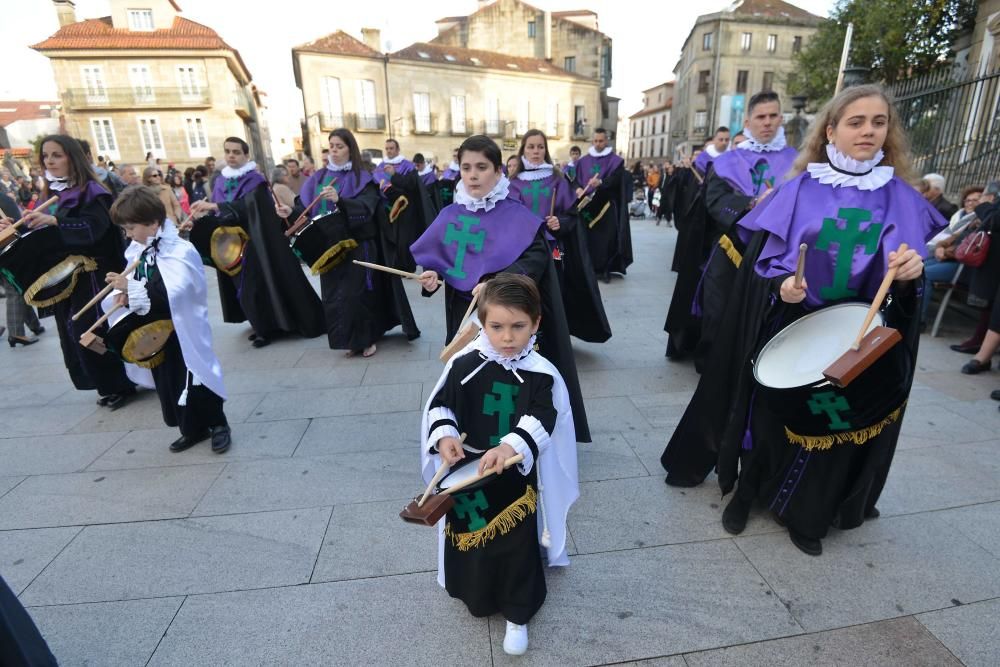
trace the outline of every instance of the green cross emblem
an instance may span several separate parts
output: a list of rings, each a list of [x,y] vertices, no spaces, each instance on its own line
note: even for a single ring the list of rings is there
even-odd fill
[[[515,400],[520,390],[519,386],[498,382],[494,382],[492,386],[492,393],[484,395],[483,415],[498,415],[498,433],[490,438],[491,446],[498,445],[502,437],[510,432],[512,418],[516,411]]]
[[[440,190],[442,201],[443,204],[447,205],[453,202],[453,192],[452,188],[446,186],[442,186]]]
[[[318,196],[321,191],[326,187],[332,185],[339,194],[343,186],[340,180],[334,180],[335,178],[333,174],[329,174],[319,183],[317,183],[314,196]],[[329,213],[332,202],[326,199],[322,199],[320,204],[318,212],[321,215],[325,215]]]
[[[444,238],[444,245],[449,246],[455,242],[456,248],[454,266],[446,271],[446,274],[459,279],[464,279],[467,275],[463,269],[466,253],[469,248],[476,252],[482,251],[486,235],[486,230],[472,231],[472,227],[480,223],[480,219],[469,215],[458,215],[457,220],[461,227],[454,222],[448,222]]]
[[[769,164],[765,161],[761,161],[755,166],[751,172],[751,176],[754,186],[754,196],[761,194],[762,186],[773,187],[775,180],[773,176],[768,177],[767,175],[770,170]]]
[[[860,223],[870,221],[872,217],[872,211],[859,208],[842,208],[838,210],[838,217],[846,222],[842,230],[838,225],[838,219],[824,218],[821,230],[816,242],[815,249],[823,251],[829,250],[831,243],[838,243],[838,248],[832,285],[821,287],[818,293],[822,299],[829,301],[856,296],[858,291],[847,287],[851,277],[853,257],[857,246],[863,246],[864,255],[871,255],[876,252],[883,223],[870,223],[863,232],[860,228]]]
[[[470,531],[476,531],[486,526],[486,521],[478,512],[487,510],[489,505],[481,488],[474,493],[464,493],[456,494],[454,510],[458,518],[463,519],[467,519],[467,523]]]
[[[540,180],[532,181],[532,185],[524,190],[525,193],[531,196],[532,200],[531,209],[533,213],[537,215],[539,212],[541,195],[550,195],[552,191],[551,188],[543,187]]]
[[[239,184],[239,178],[226,178],[224,186],[224,196],[226,201],[229,202],[233,201]]]
[[[845,430],[851,428],[851,424],[845,421],[840,417],[840,413],[849,411],[851,409],[846,398],[831,391],[832,392],[816,392],[807,403],[810,410],[813,415],[826,414],[829,421],[828,428],[835,430]]]
[[[595,176],[600,174],[601,168],[599,164],[594,164],[591,169],[591,173]]]

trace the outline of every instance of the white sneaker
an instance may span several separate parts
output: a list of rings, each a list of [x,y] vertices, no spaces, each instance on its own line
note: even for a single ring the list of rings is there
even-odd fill
[[[528,640],[527,625],[520,625],[507,621],[506,626],[506,632],[503,644],[504,652],[510,655],[522,655],[526,652],[528,645]]]

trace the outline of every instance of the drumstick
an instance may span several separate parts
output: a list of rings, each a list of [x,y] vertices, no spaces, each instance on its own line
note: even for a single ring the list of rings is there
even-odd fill
[[[389,273],[413,280],[420,280],[420,274],[404,271],[390,267],[373,263],[357,260],[353,260],[353,263],[364,267]],[[439,286],[443,281],[438,280]]]
[[[806,243],[802,243],[799,248],[799,253],[797,267],[794,280],[794,285],[795,289],[801,289],[805,268],[806,252],[808,247]]]
[[[109,284],[103,289],[75,314],[71,318],[72,321],[76,321],[87,311],[99,302],[115,288],[112,284]],[[122,275],[128,274],[135,270],[141,260],[141,256],[136,259],[123,270]]]
[[[442,462],[441,466],[440,466],[423,494],[417,503],[417,507],[422,507],[424,503],[430,495],[433,489],[444,475],[450,466],[447,462]],[[459,439],[463,444],[467,436],[467,433],[462,433]]]
[[[469,317],[477,304],[478,298],[478,294],[474,294],[471,299],[470,304],[462,317],[461,322],[465,322]]]
[[[278,199],[274,192],[273,187],[269,182],[267,185],[270,193],[275,204],[277,208],[281,203]],[[287,224],[287,218],[283,217],[282,216],[282,220]]]
[[[112,309],[108,311],[103,315],[86,331],[81,336],[82,339],[85,335],[93,333],[94,330],[106,322],[111,315],[126,306],[120,303],[115,305]]]
[[[499,472],[495,472],[493,468],[488,471],[482,472],[471,478],[457,483],[453,486],[443,490],[439,495],[449,495],[481,480],[493,474],[499,474]],[[521,454],[517,454],[504,461],[503,468],[505,470],[511,466],[522,461],[525,457]]]
[[[556,195],[558,191],[558,181],[553,186],[552,198],[550,204],[550,210],[549,217],[554,216],[554,210],[556,199]]]
[[[860,330],[854,342],[850,348],[855,351],[860,349],[861,343],[866,333],[881,305],[894,279],[898,270],[898,265],[889,268],[880,286],[870,307]],[[903,254],[908,248],[907,243],[902,243],[897,250],[897,258]]]
[[[58,202],[58,196],[53,196],[51,198],[27,213],[0,233],[0,240],[2,240],[13,234],[16,229],[24,223],[29,215],[35,211],[40,211]],[[5,215],[4,215],[4,219],[11,219]]]

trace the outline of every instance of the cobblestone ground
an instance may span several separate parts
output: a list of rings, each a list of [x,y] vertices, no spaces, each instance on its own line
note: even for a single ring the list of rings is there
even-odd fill
[[[502,652],[503,619],[475,619],[436,586],[434,532],[404,524],[395,516],[405,500],[420,490],[416,438],[421,406],[441,370],[437,355],[443,343],[443,302],[411,295],[424,336],[410,344],[397,334],[382,342],[373,360],[349,359],[326,348],[325,339],[280,341],[262,351],[249,349],[246,325],[222,325],[214,293],[211,298],[216,346],[224,365],[235,444],[229,454],[214,456],[206,444],[177,455],[166,450],[176,431],[163,427],[155,394],[148,392],[115,414],[95,407],[93,393],[74,392],[62,367],[54,325],[37,346],[0,351],[0,572],[20,596],[64,665],[508,664],[586,665],[635,661],[672,667],[711,665],[1000,665],[1000,413],[988,394],[1000,385],[996,372],[969,378],[957,372],[965,358],[946,349],[972,326],[956,314],[941,338],[922,340],[917,382],[878,519],[850,532],[831,531],[822,558],[808,558],[791,545],[784,531],[762,514],[754,514],[745,534],[733,540],[720,526],[721,500],[714,481],[687,491],[665,487],[658,458],[697,381],[691,366],[665,361],[662,325],[674,279],[668,268],[676,232],[648,221],[633,221],[636,263],[627,278],[602,287],[615,335],[605,346],[574,343],[595,442],[580,447],[581,497],[570,516],[572,567],[550,573],[548,601],[530,627],[530,654],[514,662]]]

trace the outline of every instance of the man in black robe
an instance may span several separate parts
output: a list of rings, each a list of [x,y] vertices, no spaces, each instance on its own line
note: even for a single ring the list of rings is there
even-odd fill
[[[588,245],[594,270],[608,283],[612,272],[624,274],[633,260],[628,204],[631,198],[632,186],[632,176],[626,171],[622,158],[615,154],[612,146],[608,142],[608,132],[601,127],[594,131],[591,149],[576,164],[576,193],[579,198],[590,198],[589,203],[581,210],[581,220],[586,226],[588,237]]]

